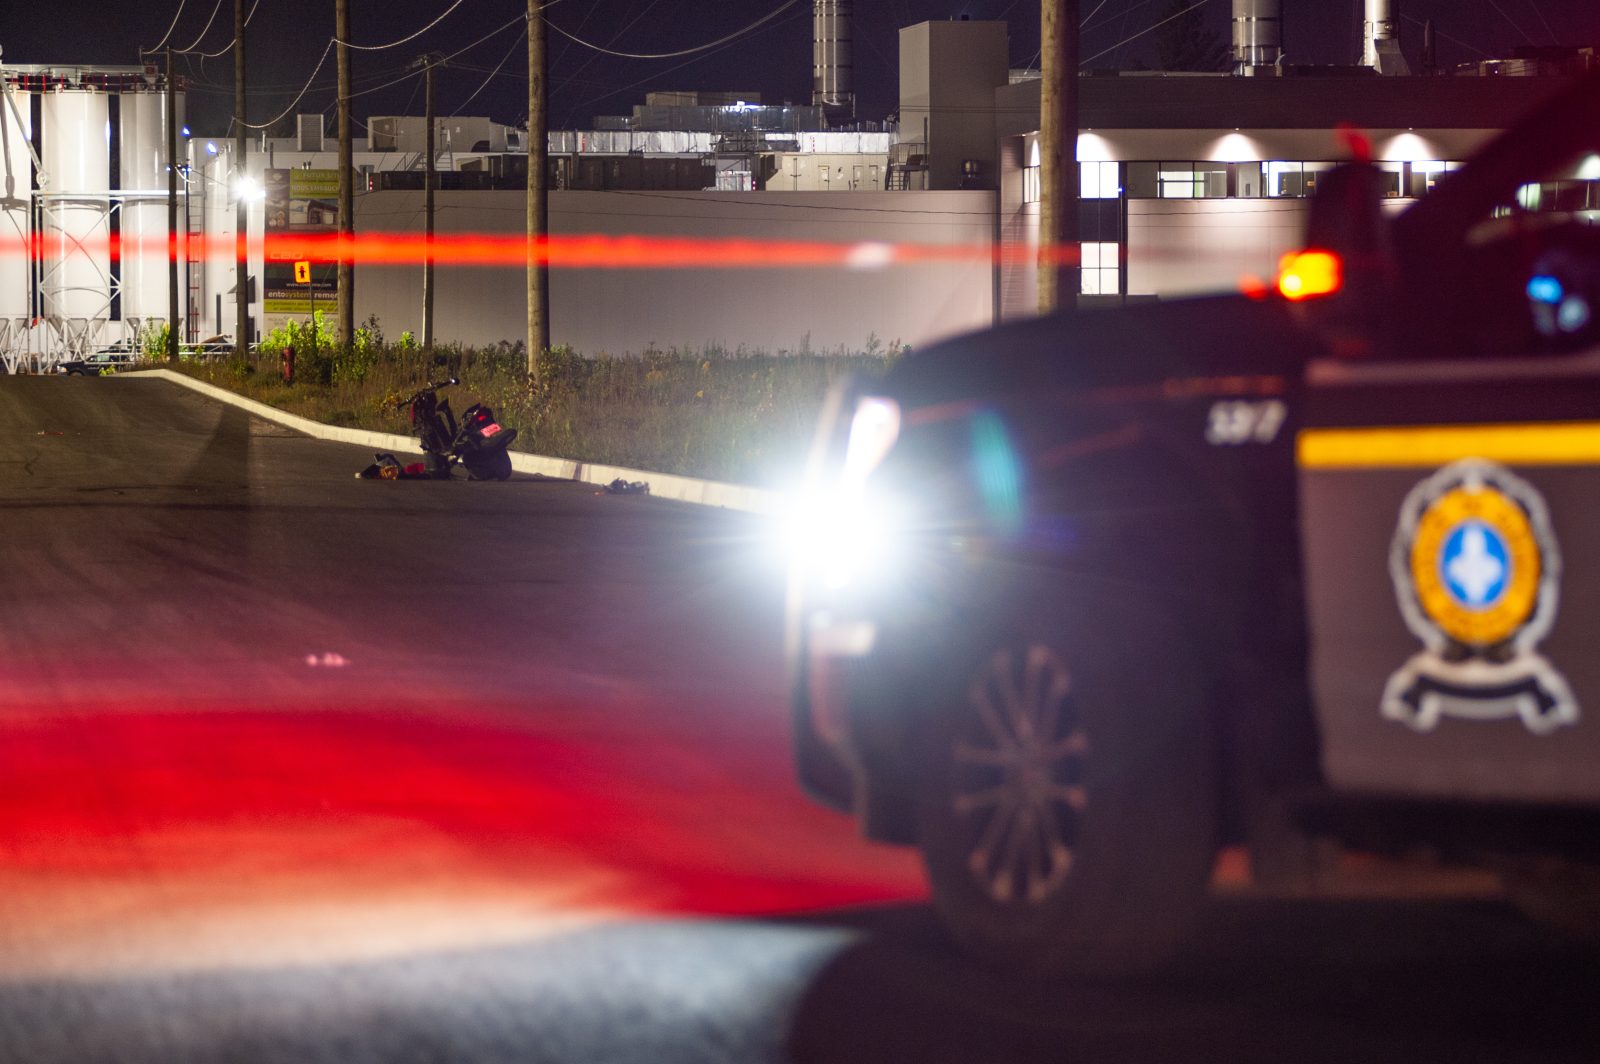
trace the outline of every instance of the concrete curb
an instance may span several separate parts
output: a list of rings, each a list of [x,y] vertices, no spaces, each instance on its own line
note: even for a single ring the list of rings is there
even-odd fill
[[[682,502],[763,514],[777,511],[778,493],[753,487],[649,471],[564,459],[511,450],[512,467],[519,472],[600,485],[619,480],[648,483],[650,496]],[[316,438],[359,445],[377,451],[422,454],[414,437],[326,425],[241,396],[227,390],[164,368],[112,374],[113,378],[153,377],[170,381],[219,401],[245,410],[261,418]]]

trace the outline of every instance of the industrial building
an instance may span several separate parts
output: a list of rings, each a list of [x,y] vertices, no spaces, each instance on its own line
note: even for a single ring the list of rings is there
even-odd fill
[[[766,104],[756,92],[650,93],[630,114],[596,117],[592,128],[549,133],[551,232],[962,245],[980,253],[916,266],[830,271],[788,266],[704,271],[554,271],[551,337],[587,353],[661,348],[826,351],[913,344],[1035,312],[1035,278],[1025,250],[1038,242],[1038,73],[1009,69],[1006,23],[969,21],[923,23],[901,29],[898,124],[858,123],[849,76],[849,0],[815,0],[815,89],[810,106]],[[1348,154],[1339,127],[1354,123],[1370,138],[1396,208],[1425,193],[1486,139],[1597,60],[1593,49],[1545,49],[1447,72],[1400,49],[1390,0],[1365,0],[1363,63],[1347,68],[1301,68],[1283,61],[1280,0],[1233,0],[1233,70],[1216,74],[1087,72],[1080,78],[1079,223],[1084,303],[1227,290],[1246,277],[1266,277],[1295,241],[1318,176]],[[8,366],[50,363],[167,322],[167,93],[182,126],[184,91],[148,67],[6,66],[0,70],[0,239],[39,254],[0,254],[0,356]],[[333,228],[338,171],[322,115],[301,115],[293,137],[254,137],[241,161],[229,141],[179,135],[180,331],[187,340],[234,333],[236,198],[249,198],[247,285],[251,338],[334,297],[331,268],[297,285],[290,264],[265,261],[263,234]],[[527,172],[524,133],[484,118],[438,119],[439,233],[518,233]],[[414,116],[377,116],[355,145],[357,231],[420,231],[425,120]],[[436,331],[440,339],[478,344],[519,340],[526,321],[520,270],[453,266],[438,278]],[[363,266],[357,270],[356,316],[377,315],[390,335],[421,328],[420,268]],[[1600,159],[1564,176],[1563,201],[1599,206]]]

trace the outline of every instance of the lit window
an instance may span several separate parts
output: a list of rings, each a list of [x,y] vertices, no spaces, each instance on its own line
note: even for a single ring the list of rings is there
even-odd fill
[[[1273,161],[1266,163],[1267,178],[1265,195],[1276,197],[1300,198],[1313,195],[1320,175],[1334,168],[1336,164],[1327,162]]]
[[[1197,184],[1193,163],[1163,162],[1158,171],[1158,197],[1163,198],[1194,198],[1197,194]]]
[[[1120,251],[1117,242],[1085,242],[1080,245],[1081,254],[1080,271],[1080,293],[1090,295],[1117,295],[1120,290]]]
[[[1112,161],[1090,161],[1079,163],[1080,183],[1080,199],[1114,199],[1120,197],[1122,192],[1119,176],[1119,164]]]
[[[1041,166],[1030,166],[1024,168],[1022,172],[1023,182],[1023,193],[1022,202],[1027,203],[1041,202]]]
[[[1458,168],[1460,163],[1434,160],[1411,161],[1409,184],[1407,194],[1415,199],[1433,191],[1439,181],[1448,173]]]

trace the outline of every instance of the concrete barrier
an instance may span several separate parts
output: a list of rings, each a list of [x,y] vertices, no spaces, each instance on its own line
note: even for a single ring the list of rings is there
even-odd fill
[[[619,479],[629,483],[644,481],[653,497],[701,505],[765,514],[776,512],[778,493],[743,485],[553,457],[510,450],[514,471],[605,486]],[[158,378],[172,382],[314,438],[359,445],[373,450],[421,455],[421,448],[415,437],[326,425],[239,395],[228,390],[170,370],[158,369],[119,373],[113,378]]]

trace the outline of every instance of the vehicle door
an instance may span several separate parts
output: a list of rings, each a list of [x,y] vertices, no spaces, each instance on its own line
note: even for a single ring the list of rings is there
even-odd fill
[[[1313,690],[1325,780],[1340,791],[1430,799],[1600,804],[1600,536],[1600,226],[1600,157],[1586,148],[1539,180],[1507,181],[1503,164],[1483,170],[1500,183],[1498,204],[1451,237],[1428,215],[1400,233],[1411,241],[1396,281],[1433,292],[1373,321],[1382,334],[1354,358],[1322,360],[1309,367],[1306,416],[1297,443]],[[1495,202],[1495,194],[1462,186],[1435,215]]]

